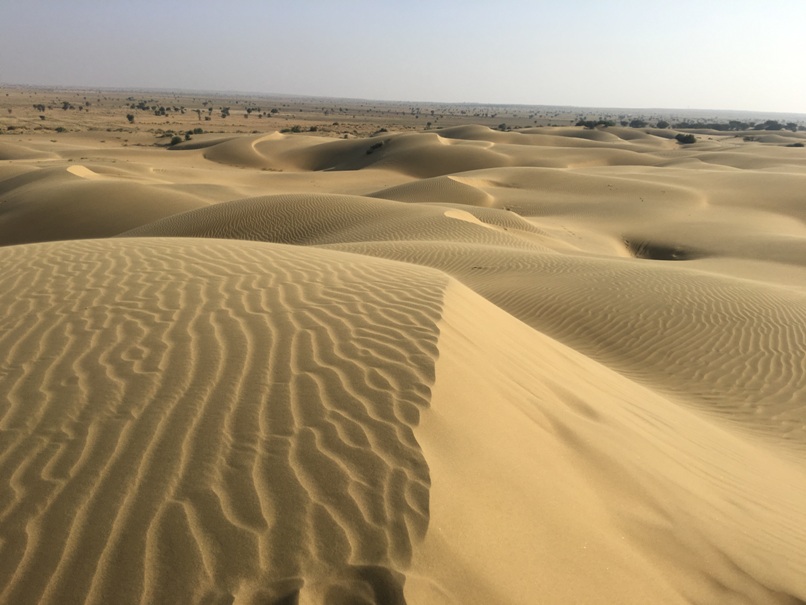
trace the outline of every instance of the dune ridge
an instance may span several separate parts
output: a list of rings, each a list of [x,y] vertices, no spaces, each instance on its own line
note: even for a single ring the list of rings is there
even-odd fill
[[[646,252],[647,244],[624,243],[625,257],[594,258],[557,253],[561,248],[550,234],[511,212],[488,208],[407,204],[350,196],[296,194],[243,200],[215,205],[170,217],[122,235],[219,237],[316,246],[429,266],[450,274],[527,324],[644,383],[684,399],[737,423],[782,435],[796,447],[806,447],[806,373],[802,372],[806,337],[806,292],[763,286],[737,278],[705,274],[691,267],[698,253],[677,248],[665,252],[669,262],[658,261],[664,248],[656,244],[653,253]],[[629,258],[628,250],[637,257],[654,259],[654,263]]]
[[[753,429],[774,432],[801,450],[806,444],[805,424],[806,376],[803,371],[806,316],[806,296],[801,292],[693,271],[674,263],[648,267],[642,261],[577,259],[555,254],[528,253],[460,244],[400,243],[339,244],[329,248],[412,262],[444,270],[525,323],[639,381]]]
[[[429,474],[411,429],[429,402],[444,276],[427,270],[316,250],[205,240],[203,257],[194,241],[165,239],[93,240],[3,248],[4,275],[3,400],[9,402],[0,419],[4,445],[0,465],[12,488],[2,492],[0,598],[3,602],[196,602],[234,598],[236,602],[277,601],[299,592],[349,595],[358,589],[399,595],[403,569],[427,527]]]
[[[543,602],[694,603],[801,603],[806,592],[803,575],[806,484],[802,467],[778,456],[768,443],[726,431],[722,425],[676,404],[533,330],[455,281],[448,286],[440,327],[439,354],[432,404],[415,431],[432,468],[431,527],[415,560],[408,589],[415,603]],[[465,371],[483,365],[485,374]],[[516,551],[520,565],[510,565]]]

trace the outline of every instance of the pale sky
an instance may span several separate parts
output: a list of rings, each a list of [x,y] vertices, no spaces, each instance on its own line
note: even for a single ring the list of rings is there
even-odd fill
[[[806,0],[500,0],[494,1],[274,0],[0,0],[0,82],[8,84],[235,91],[412,101],[500,103],[639,108],[726,109],[806,113]]]

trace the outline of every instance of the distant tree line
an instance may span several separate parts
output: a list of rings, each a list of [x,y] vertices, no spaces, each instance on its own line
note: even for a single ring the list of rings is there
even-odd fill
[[[155,101],[140,100],[139,102],[133,102],[129,104],[129,109],[136,109],[144,111],[150,111],[154,113],[154,115],[161,116],[167,115],[167,112],[172,112],[185,114],[187,109],[183,106],[165,106],[153,104],[149,104]]]
[[[674,128],[679,129],[707,129],[719,131],[733,131],[756,130],[775,131],[788,130],[794,132],[806,129],[793,122],[782,123],[775,120],[767,120],[763,122],[755,123],[736,120],[731,120],[726,123],[720,122],[686,121],[674,124]]]
[[[730,120],[726,122],[686,121],[677,122],[673,124],[665,120],[658,120],[653,126],[662,129],[670,128],[679,129],[706,129],[720,131],[739,131],[754,130],[775,131],[788,130],[793,132],[806,130],[806,127],[793,122],[782,123],[775,120],[767,120],[763,122],[750,122],[735,120]],[[615,121],[603,118],[597,119],[580,119],[576,122],[576,126],[581,126],[589,129],[610,127],[616,125]],[[649,121],[638,118],[629,120],[623,119],[618,123],[623,127],[638,128],[653,127]]]
[[[184,114],[188,111],[184,106],[162,105],[158,105],[154,99],[146,100],[137,100],[130,96],[127,100],[129,109],[151,112],[156,116],[166,116],[171,112]],[[257,115],[259,118],[268,117],[281,111],[277,108],[273,108],[269,110],[263,110],[259,107],[250,105],[244,108],[244,117],[248,118],[251,115]],[[210,101],[204,101],[202,104],[206,109],[205,121],[211,121],[214,109]],[[231,116],[231,107],[227,106],[223,106],[219,108],[221,118],[225,119]],[[191,113],[196,113],[198,120],[202,120],[203,109],[190,109]],[[125,115],[130,123],[134,122],[134,114],[130,113]],[[42,107],[35,104],[35,108]],[[65,108],[74,108],[71,106]]]

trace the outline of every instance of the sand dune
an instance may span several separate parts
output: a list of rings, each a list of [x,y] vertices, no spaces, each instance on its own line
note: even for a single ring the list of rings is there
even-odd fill
[[[240,602],[276,601],[302,589],[315,592],[340,583],[366,583],[378,593],[400,594],[400,572],[411,558],[412,543],[427,531],[429,472],[411,429],[431,397],[444,275],[409,266],[314,250],[205,240],[203,256],[189,240],[128,240],[16,246],[2,250],[5,293],[4,339],[3,476],[11,480],[2,502],[3,563],[1,572],[2,602],[185,602],[218,601],[230,594]]]
[[[806,603],[806,205],[806,153],[789,145],[804,133],[764,134],[753,140],[703,130],[694,145],[680,145],[668,129],[537,127],[505,132],[467,125],[422,132],[379,132],[368,138],[335,139],[293,133],[208,134],[172,147],[130,147],[78,136],[57,141],[7,136],[0,144],[0,394],[0,603],[192,603],[348,604],[598,603]]]
[[[140,236],[168,236],[213,237],[293,244],[324,245],[355,241],[397,241],[401,240],[442,241],[474,241],[503,247],[528,248],[537,245],[519,236],[520,232],[535,234],[540,232],[523,220],[506,212],[490,210],[482,215],[488,222],[481,221],[472,213],[478,213],[477,209],[461,210],[453,207],[434,205],[412,205],[391,201],[363,197],[331,194],[321,195],[290,194],[233,201],[175,215],[120,234],[125,237]],[[505,225],[516,226],[517,232],[509,233]]]
[[[148,221],[200,206],[205,203],[192,196],[161,186],[147,186],[121,179],[105,178],[88,166],[71,165],[66,168],[50,167],[32,171],[0,182],[0,193],[3,197],[2,213],[0,213],[0,244],[7,245],[52,240],[110,236]]]
[[[446,291],[431,408],[416,433],[432,472],[430,526],[423,547],[415,556],[413,577],[420,573],[431,581],[412,581],[413,602],[680,603],[797,603],[804,593],[804,470],[770,453],[767,447],[698,415],[631,382],[524,325],[453,281]],[[519,565],[511,565],[513,551],[519,553]],[[468,372],[467,368],[485,368],[483,373]]]
[[[2,141],[0,144],[0,161],[5,160],[17,160],[40,159],[54,159],[58,157],[57,154],[40,151],[24,145],[11,143],[11,142]]]
[[[688,270],[679,266],[645,267],[643,262],[569,258],[552,253],[536,253],[464,244],[429,244],[405,243],[339,244],[331,248],[420,264],[443,269],[522,321],[638,381],[691,402],[707,412],[725,415],[729,420],[786,437],[795,447],[806,448],[805,418],[806,376],[803,371],[806,316],[806,293]]]

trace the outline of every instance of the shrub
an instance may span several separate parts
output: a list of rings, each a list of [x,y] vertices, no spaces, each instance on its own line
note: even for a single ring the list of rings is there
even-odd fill
[[[697,139],[693,134],[676,134],[675,139],[681,144],[691,144],[696,143]]]
[[[370,155],[375,151],[380,148],[384,145],[383,141],[372,144],[366,151],[366,155]]]
[[[587,120],[581,119],[575,123],[576,126],[582,126],[588,129],[593,129],[599,126],[606,128],[611,126],[615,126],[615,122],[611,120],[600,119],[598,120]]]
[[[173,146],[178,144],[182,142],[182,137],[178,136],[173,136],[171,140],[170,145]]]

